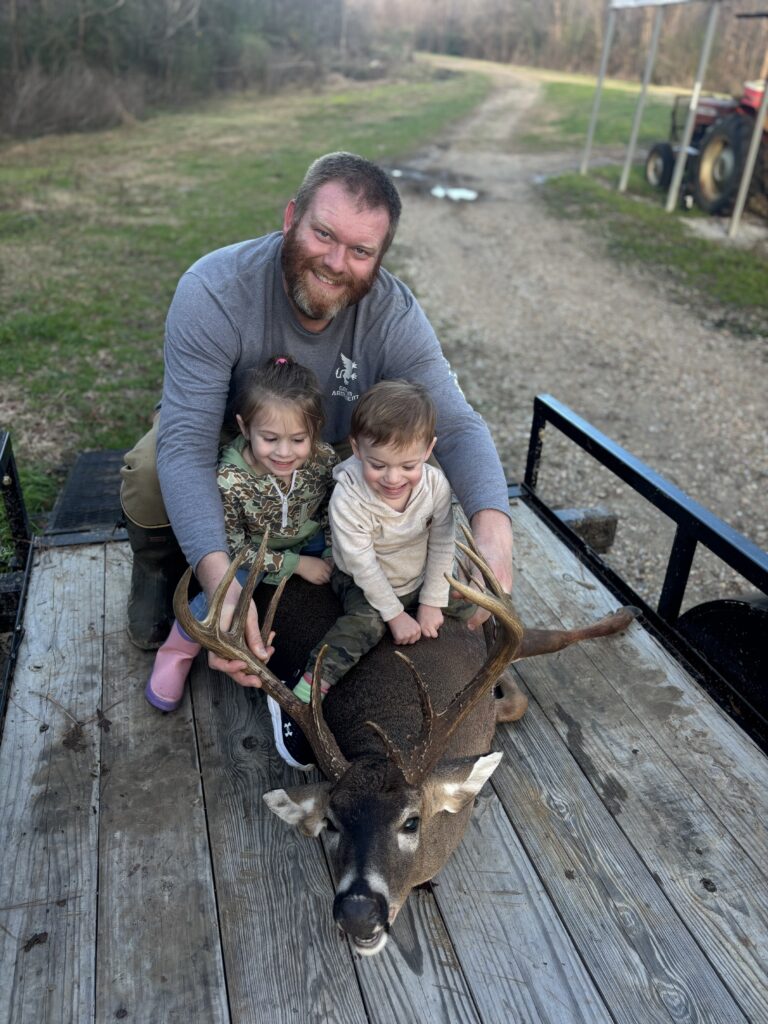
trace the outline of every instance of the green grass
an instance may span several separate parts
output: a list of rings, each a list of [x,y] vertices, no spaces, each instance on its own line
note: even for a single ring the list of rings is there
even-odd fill
[[[97,134],[50,137],[0,148],[0,374],[11,392],[0,399],[0,426],[10,430],[30,513],[36,515],[51,507],[65,468],[78,450],[128,447],[142,433],[161,388],[163,321],[178,278],[187,266],[208,250],[278,228],[287,202],[311,160],[320,153],[345,148],[382,162],[394,161],[469,111],[486,95],[490,83],[478,74],[363,86],[325,94],[306,93],[266,98],[249,94],[211,103],[194,113],[162,114],[137,126]]]
[[[592,177],[570,174],[551,179],[544,184],[542,193],[550,211],[561,217],[589,221],[595,232],[602,237],[611,256],[624,262],[638,262],[665,276],[669,284],[685,289],[688,301],[699,309],[714,309],[717,303],[722,307],[717,311],[720,321],[735,330],[747,333],[765,333],[768,329],[768,260],[762,252],[726,245],[702,237],[687,230],[685,221],[703,217],[695,211],[670,215],[663,209],[663,196],[646,185],[639,170],[633,170],[628,194],[622,195],[614,191],[620,169],[612,168]]]
[[[531,123],[519,137],[520,145],[531,151],[584,146],[593,103],[595,88],[593,83],[552,81],[544,83],[541,97],[530,119]],[[607,86],[602,89],[599,115],[594,138],[595,146],[626,144],[630,136],[639,90],[625,87]],[[672,97],[650,94],[646,99],[639,135],[639,146],[646,147],[653,142],[668,138]]]

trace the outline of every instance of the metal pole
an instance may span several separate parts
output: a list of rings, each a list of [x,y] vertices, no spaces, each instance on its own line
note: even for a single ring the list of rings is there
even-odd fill
[[[687,152],[693,132],[694,122],[703,80],[706,70],[712,46],[719,9],[717,0],[712,0],[707,27],[690,102],[687,118],[669,189],[665,208],[666,212],[670,212],[675,208],[681,185],[687,156]]]
[[[732,239],[736,235],[744,208],[762,137],[768,105],[768,75],[763,82],[763,94],[757,115],[735,204],[728,231],[728,237]],[[765,59],[768,60],[768,52]]]
[[[591,116],[587,135],[587,139],[580,169],[580,174],[585,175],[588,167],[600,103],[602,87],[606,72],[615,24],[615,13],[613,9],[609,9],[605,38]]]
[[[651,40],[648,53],[639,97],[636,108],[627,152],[618,190],[624,192],[627,186],[633,160],[648,88],[656,56],[660,34],[663,14],[663,7],[657,7],[654,13],[654,17]]]

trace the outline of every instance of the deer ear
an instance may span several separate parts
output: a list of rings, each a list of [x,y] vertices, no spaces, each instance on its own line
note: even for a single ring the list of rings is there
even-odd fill
[[[445,811],[449,813],[458,813],[475,797],[497,766],[502,756],[501,751],[475,758],[468,775],[466,762],[455,763],[431,778],[431,802],[436,812]]]
[[[289,824],[297,826],[306,836],[317,837],[325,826],[329,795],[331,787],[330,783],[325,782],[284,789],[277,789],[264,794],[263,799],[272,812]]]

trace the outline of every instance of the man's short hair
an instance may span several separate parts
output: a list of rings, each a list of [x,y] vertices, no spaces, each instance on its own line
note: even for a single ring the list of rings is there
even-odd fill
[[[297,223],[303,217],[317,192],[323,185],[332,182],[340,182],[348,193],[357,198],[364,209],[385,209],[389,217],[389,227],[383,243],[381,255],[385,253],[394,238],[401,212],[401,199],[391,179],[382,168],[362,157],[348,152],[333,152],[320,157],[311,164],[294,198],[295,207],[294,216]]]
[[[399,450],[422,440],[427,447],[435,436],[436,410],[430,395],[422,385],[402,380],[388,380],[377,383],[360,398],[354,409],[351,420],[350,435],[358,442],[361,438],[374,445],[392,445]]]

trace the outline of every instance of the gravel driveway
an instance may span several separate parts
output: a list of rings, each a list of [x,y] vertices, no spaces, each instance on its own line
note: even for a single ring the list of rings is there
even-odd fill
[[[404,212],[392,259],[396,268],[411,284],[436,327],[466,395],[488,422],[510,479],[522,478],[534,394],[550,392],[764,549],[768,543],[765,498],[768,419],[766,337],[738,337],[705,321],[700,313],[686,307],[652,268],[633,268],[611,262],[586,223],[564,222],[549,216],[536,190],[542,176],[578,167],[579,152],[536,155],[516,153],[515,133],[537,100],[539,84],[515,71],[496,65],[494,92],[476,114],[400,167]],[[650,601],[658,594],[673,533],[670,523],[551,431],[546,434],[540,493],[555,506],[603,504],[620,515],[617,539],[609,559]],[[700,552],[695,559],[687,603],[751,590],[747,584],[712,557]],[[475,202],[432,198],[428,186],[437,183],[478,190]]]

